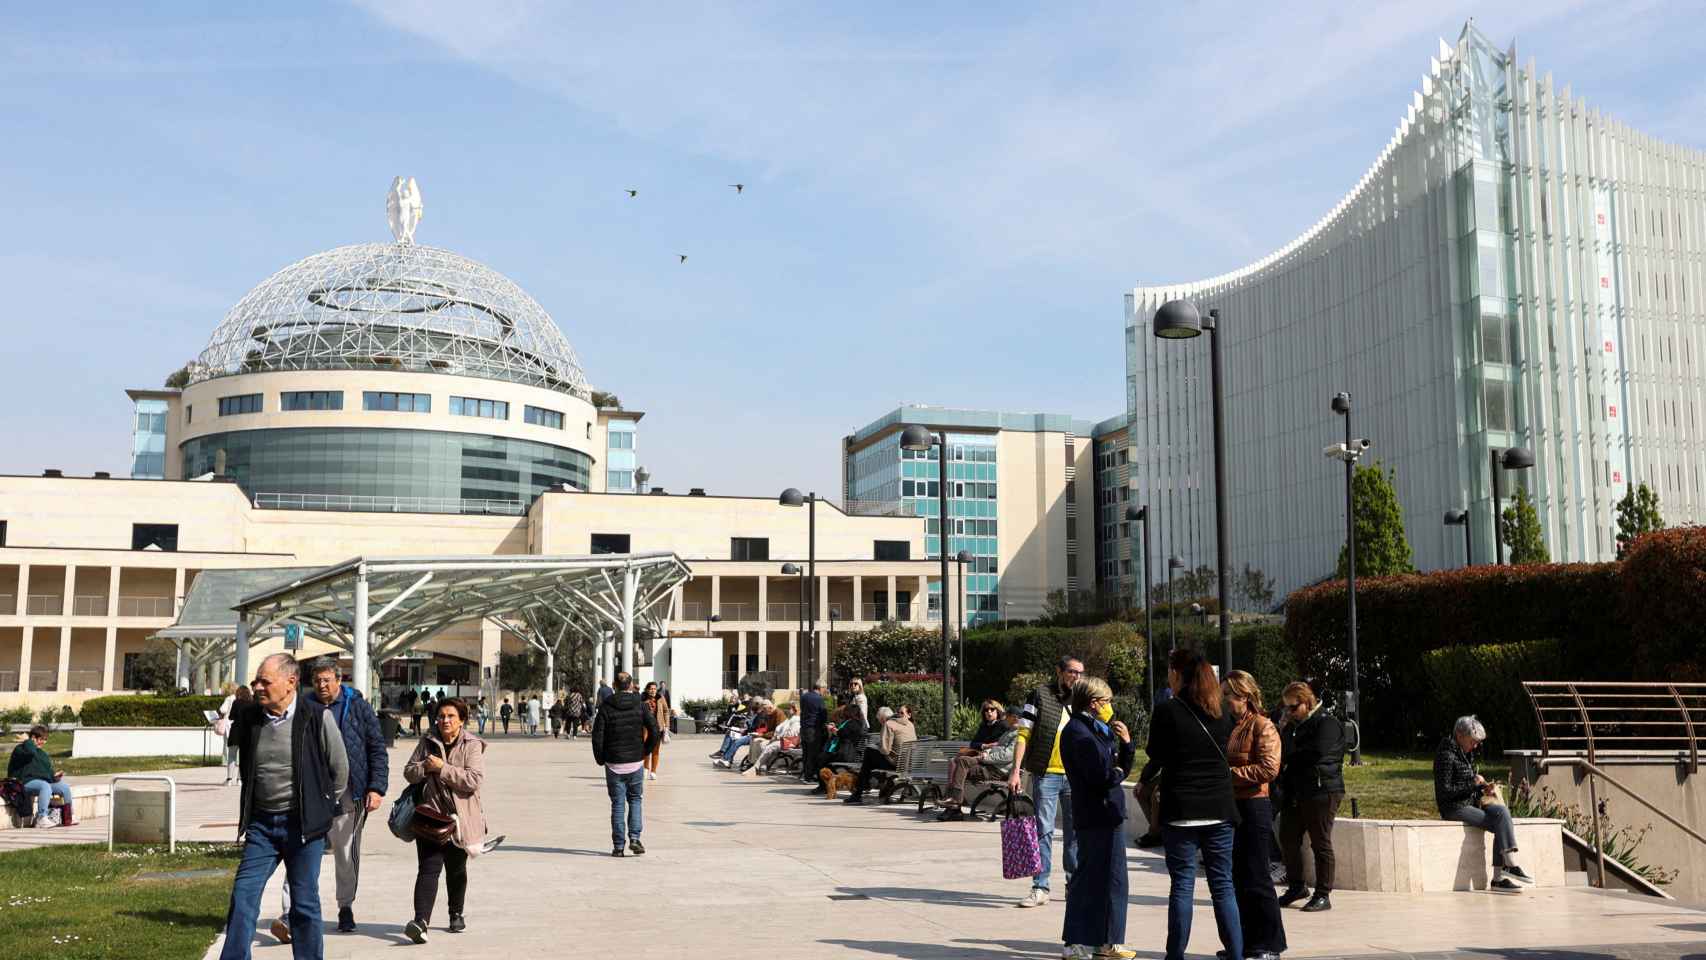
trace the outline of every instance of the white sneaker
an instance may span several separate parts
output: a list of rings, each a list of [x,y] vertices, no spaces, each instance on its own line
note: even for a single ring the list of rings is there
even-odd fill
[[[1018,907],[1025,908],[1037,907],[1047,904],[1050,898],[1049,892],[1045,889],[1038,887],[1033,887],[1028,895],[1018,903]],[[1088,956],[1088,947],[1085,952],[1084,956]]]
[[[1063,960],[1092,960],[1094,954],[1089,946],[1068,944],[1063,947],[1061,956]]]
[[[647,775],[647,780],[652,781],[656,781],[658,778],[656,773],[648,770]],[[724,767],[729,766],[725,762]]]

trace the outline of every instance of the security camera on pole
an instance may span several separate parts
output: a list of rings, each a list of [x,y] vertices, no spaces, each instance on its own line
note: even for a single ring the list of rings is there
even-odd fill
[[[1361,455],[1373,445],[1370,440],[1352,438],[1350,393],[1340,391],[1331,400],[1331,410],[1345,419],[1345,442],[1328,446],[1322,453],[1330,459],[1341,460],[1345,465],[1348,621],[1351,685],[1347,706],[1351,721],[1360,729],[1360,684],[1357,633],[1356,592],[1356,557],[1354,503],[1354,468]],[[1352,766],[1361,766],[1360,732],[1352,746]]]

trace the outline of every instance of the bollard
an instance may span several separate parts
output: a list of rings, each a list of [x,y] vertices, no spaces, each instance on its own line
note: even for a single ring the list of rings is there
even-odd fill
[[[1360,819],[1360,813],[1358,799],[1352,796],[1351,801],[1351,819]]]

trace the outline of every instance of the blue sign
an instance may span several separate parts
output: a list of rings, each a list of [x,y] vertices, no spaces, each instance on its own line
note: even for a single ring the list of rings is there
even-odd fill
[[[286,623],[284,629],[284,645],[287,650],[300,650],[302,645],[302,628],[300,624],[294,623]]]

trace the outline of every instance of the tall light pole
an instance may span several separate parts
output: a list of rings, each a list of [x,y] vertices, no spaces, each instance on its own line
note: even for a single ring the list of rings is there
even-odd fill
[[[803,571],[801,567],[794,563],[785,563],[780,570],[784,576],[792,576],[796,578],[798,586],[797,622],[796,641],[796,650],[800,647],[799,639],[804,638],[804,627],[805,597]],[[807,679],[802,688],[809,690],[812,686],[812,681]],[[801,666],[804,666],[804,651],[800,650]]]
[[[905,427],[900,439],[901,448],[915,452],[929,451],[934,445],[938,452],[938,513],[942,624],[942,678],[943,738],[951,737],[952,705],[949,686],[949,663],[951,655],[951,632],[949,576],[948,571],[950,536],[952,524],[948,509],[949,489],[947,464],[949,449],[945,434],[933,434],[925,428],[916,424]]]
[[[1465,568],[1473,566],[1471,536],[1471,530],[1469,521],[1470,515],[1468,509],[1462,510],[1447,510],[1444,515],[1444,525],[1459,525],[1463,527],[1466,553]]]
[[[961,615],[964,619],[967,610],[965,572],[966,564],[972,562],[973,557],[969,551],[961,550],[955,555],[959,584],[959,595]],[[965,631],[963,627],[958,632],[958,690],[963,698],[965,685],[964,675],[965,671],[965,652],[964,647]]]
[[[1349,710],[1352,721],[1360,727],[1360,673],[1358,651],[1356,596],[1356,558],[1354,500],[1354,467],[1362,453],[1371,446],[1370,441],[1352,439],[1351,397],[1348,392],[1340,391],[1331,399],[1330,406],[1333,412],[1344,419],[1345,441],[1324,451],[1329,458],[1342,460],[1345,470],[1345,490],[1348,624],[1351,683]],[[1359,735],[1357,747],[1352,751],[1352,766],[1361,766]]]
[[[1170,632],[1170,644],[1169,653],[1177,649],[1177,612],[1174,608],[1173,583],[1174,571],[1186,569],[1183,559],[1175,555],[1169,558],[1168,565],[1167,594],[1169,610]]]
[[[815,492],[803,494],[796,488],[789,487],[779,495],[779,503],[784,506],[796,507],[806,505],[808,512],[808,561],[806,575],[810,585],[804,613],[809,625],[809,643],[806,658],[810,679],[814,681],[818,678],[817,649],[817,629],[818,615],[817,606],[818,584],[815,577],[815,507],[817,500]]]
[[[1151,705],[1156,693],[1152,623],[1150,538],[1146,504],[1142,506],[1128,506],[1126,515],[1129,522],[1142,523],[1143,557],[1141,587],[1145,621],[1146,655],[1149,673],[1148,684]]]
[[[1232,646],[1230,626],[1230,566],[1228,493],[1225,472],[1226,463],[1222,363],[1222,346],[1219,339],[1220,314],[1218,309],[1210,309],[1204,318],[1192,301],[1180,299],[1163,303],[1154,315],[1152,328],[1154,336],[1163,339],[1185,339],[1197,337],[1206,330],[1210,335],[1210,364],[1216,510],[1216,539],[1218,578],[1218,599],[1221,612],[1219,630],[1223,648],[1223,671],[1232,669]]]
[[[1493,520],[1495,539],[1495,565],[1506,565],[1502,527],[1502,494],[1501,475],[1503,470],[1515,470],[1532,468],[1535,461],[1532,452],[1523,447],[1490,448],[1493,499],[1494,503]]]

